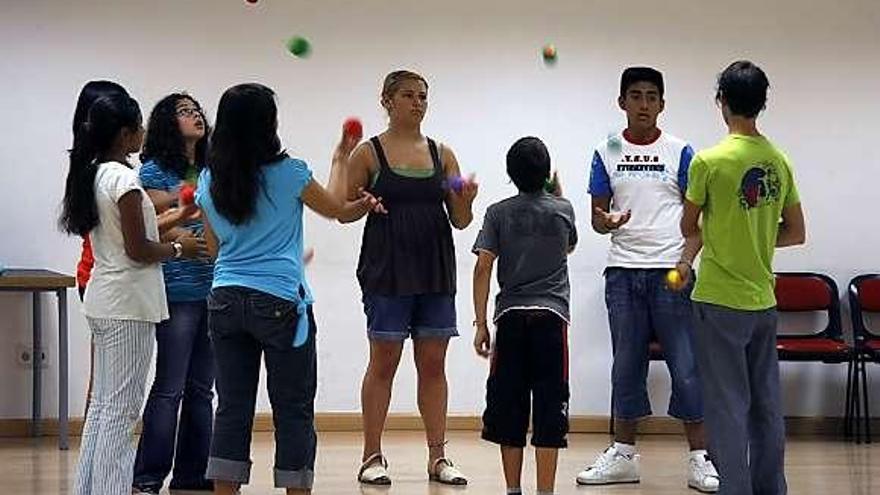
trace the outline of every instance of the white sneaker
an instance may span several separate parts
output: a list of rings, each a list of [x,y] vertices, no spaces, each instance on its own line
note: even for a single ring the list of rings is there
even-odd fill
[[[580,485],[601,485],[625,483],[636,483],[640,482],[639,471],[639,456],[634,454],[630,456],[622,454],[612,445],[596,458],[593,464],[577,475],[576,482]]]
[[[716,469],[705,453],[691,453],[688,463],[688,487],[703,493],[714,493],[718,491],[720,482],[720,478]]]

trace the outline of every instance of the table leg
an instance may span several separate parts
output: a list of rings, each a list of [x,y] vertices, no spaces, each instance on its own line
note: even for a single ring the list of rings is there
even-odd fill
[[[69,450],[68,424],[69,406],[69,386],[68,381],[69,377],[68,348],[68,320],[67,289],[61,289],[57,291],[58,303],[58,320],[59,337],[58,344],[59,354],[58,358],[59,374],[59,395],[58,399],[59,427],[59,450]]]
[[[41,410],[41,369],[42,361],[41,350],[42,346],[41,337],[42,330],[41,319],[41,296],[40,292],[33,292],[33,305],[32,324],[33,328],[32,347],[32,411],[31,436],[39,436],[40,432]]]

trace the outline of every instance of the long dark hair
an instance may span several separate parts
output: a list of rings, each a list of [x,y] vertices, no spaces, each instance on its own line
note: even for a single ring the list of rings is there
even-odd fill
[[[95,195],[94,183],[97,171],[95,161],[110,150],[123,128],[137,130],[141,124],[141,114],[137,101],[122,93],[98,98],[90,107],[87,119],[77,130],[73,147],[70,151],[70,166],[66,181],[65,192],[59,224],[64,232],[84,236],[100,223]]]
[[[208,137],[210,131],[201,105],[192,97],[183,93],[174,93],[161,99],[153,109],[149,118],[143,151],[140,156],[142,164],[153,159],[164,171],[174,171],[180,178],[185,178],[189,163],[185,154],[185,144],[177,118],[177,104],[182,100],[190,100],[198,110],[205,125],[205,134],[195,145],[195,164],[198,169],[204,166],[206,156]]]
[[[72,129],[74,140],[80,127],[87,119],[88,112],[94,101],[101,97],[116,94],[128,95],[128,92],[120,85],[114,82],[107,80],[92,80],[85,84],[81,90],[78,98],[73,118]]]
[[[220,100],[217,113],[216,126],[211,136],[208,157],[208,167],[211,173],[210,193],[218,212],[232,223],[238,225],[247,222],[255,213],[257,197],[262,182],[260,170],[263,165],[277,161],[285,156],[277,132],[277,110],[274,93],[269,87],[253,83],[234,86],[225,91]]]

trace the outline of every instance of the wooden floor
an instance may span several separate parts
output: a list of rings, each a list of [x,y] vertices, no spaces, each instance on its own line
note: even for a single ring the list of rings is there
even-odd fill
[[[389,489],[362,488],[354,481],[360,454],[360,435],[352,433],[324,433],[320,435],[315,495],[346,494],[375,495],[483,495],[504,494],[499,457],[495,447],[479,440],[476,433],[456,432],[450,434],[450,456],[470,478],[470,486],[464,490],[428,484],[425,474],[425,452],[421,434],[413,432],[391,432],[386,435],[385,448],[394,485]],[[794,495],[859,495],[880,494],[880,443],[858,446],[830,438],[789,440],[787,451],[787,475],[790,493]],[[560,455],[556,494],[601,495],[611,494],[632,495],[658,495],[696,493],[685,488],[685,445],[680,437],[665,435],[646,436],[640,443],[639,449],[642,457],[642,482],[637,485],[610,487],[576,487],[573,478],[608,443],[607,435],[570,434],[570,447]],[[3,494],[71,494],[78,450],[75,443],[69,452],[58,452],[54,438],[37,439],[0,439],[0,476]],[[283,493],[272,488],[272,468],[273,442],[270,434],[260,433],[254,437],[252,483],[243,489],[243,495]],[[528,454],[524,482],[527,493],[534,493],[533,456]]]

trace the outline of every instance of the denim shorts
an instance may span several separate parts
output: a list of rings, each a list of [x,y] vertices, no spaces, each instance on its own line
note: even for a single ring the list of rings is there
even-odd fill
[[[701,421],[703,417],[703,402],[694,349],[694,334],[690,296],[694,281],[681,291],[671,291],[664,280],[668,269],[634,269],[613,267],[606,270],[605,298],[608,311],[614,358],[612,370],[612,406],[615,418],[632,421],[652,414],[646,386],[649,360],[649,344],[654,337],[661,346],[671,378],[672,388],[668,412],[670,416],[689,422]]]
[[[458,336],[455,303],[455,296],[450,294],[424,294],[405,296],[389,296],[365,294],[363,298],[364,311],[367,318],[367,332],[370,339],[397,341],[402,341],[411,336],[413,339],[424,338],[446,338]]]

